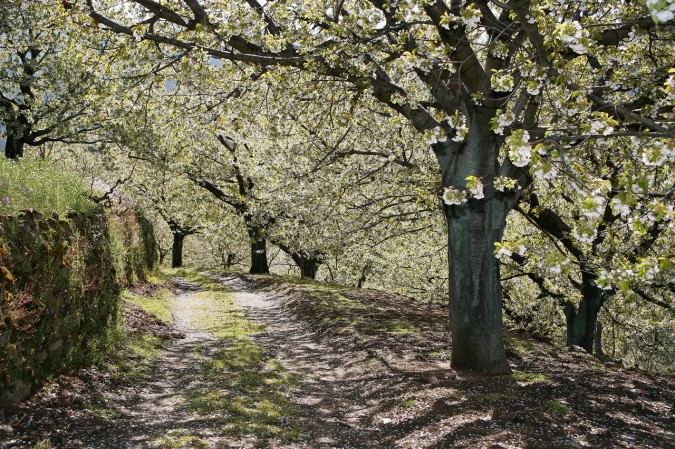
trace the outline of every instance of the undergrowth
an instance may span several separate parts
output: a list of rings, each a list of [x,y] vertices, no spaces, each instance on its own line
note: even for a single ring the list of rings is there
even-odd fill
[[[141,329],[130,329],[123,325],[119,319],[119,324],[110,330],[106,336],[105,347],[101,348],[97,362],[107,364],[109,370],[115,378],[123,382],[134,383],[146,377],[152,364],[157,360],[163,350],[168,346],[169,342],[166,338],[154,335]],[[168,324],[172,321],[171,311],[175,295],[166,288],[159,288],[149,296],[137,295],[128,290],[124,290],[121,295],[126,304],[132,304]]]
[[[95,205],[87,196],[85,187],[78,176],[63,170],[63,168],[48,162],[27,159],[13,160],[1,158],[0,163],[0,215],[17,215],[23,210],[35,210],[45,215],[57,214],[64,215],[69,212],[89,213],[94,209]]]
[[[124,301],[137,306],[166,323],[171,323],[172,319],[171,308],[172,310],[172,302],[176,295],[166,288],[161,288],[154,292],[152,296],[145,296],[137,294],[129,290],[124,290],[121,295],[121,297]]]

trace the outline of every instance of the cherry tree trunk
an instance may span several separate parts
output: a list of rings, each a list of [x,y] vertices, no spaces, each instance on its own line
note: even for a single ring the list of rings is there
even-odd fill
[[[251,244],[251,261],[250,274],[269,274],[269,268],[267,260],[266,245],[266,240],[262,239],[256,241]]]
[[[492,374],[506,373],[510,371],[506,358],[502,337],[502,296],[498,261],[494,255],[494,243],[501,240],[504,226],[494,215],[491,209],[491,201],[471,200],[468,207],[459,208],[455,207],[447,216],[448,233],[450,325],[452,336],[452,367],[460,369],[470,369]]]
[[[587,352],[592,354],[594,343],[598,317],[601,308],[605,301],[605,296],[600,288],[595,283],[596,276],[585,272],[582,276],[582,299],[577,308],[571,304],[567,305],[564,310],[566,318],[567,336],[567,343],[569,346],[574,345],[584,348]]]
[[[20,138],[16,138],[16,136],[8,132],[5,145],[5,154],[6,158],[12,159],[16,159],[20,158],[24,156],[24,142]]]
[[[506,224],[506,217],[519,197],[517,192],[504,193],[495,190],[492,182],[496,174],[500,143],[490,128],[490,120],[495,112],[485,108],[475,108],[468,114],[469,132],[463,141],[454,143],[451,139],[432,145],[441,169],[443,186],[465,191],[468,177],[474,177],[482,180],[484,197],[477,195],[460,204],[444,205],[448,234],[450,327],[452,336],[452,353],[451,360],[453,368],[474,370],[491,374],[510,373],[502,337],[502,296],[499,263],[494,254],[495,243],[501,240]]]
[[[292,256],[293,260],[300,269],[302,279],[315,279],[320,263],[320,261],[315,258],[309,258],[295,252]]]
[[[182,267],[183,263],[183,246],[185,235],[181,233],[173,233],[172,259],[172,267],[175,268]]]

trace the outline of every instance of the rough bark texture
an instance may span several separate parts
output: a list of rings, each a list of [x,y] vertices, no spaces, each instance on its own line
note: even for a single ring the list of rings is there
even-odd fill
[[[584,273],[582,276],[582,299],[577,308],[569,303],[564,310],[566,316],[567,332],[567,343],[569,346],[574,345],[582,347],[588,352],[592,354],[593,350],[598,315],[605,300],[602,290],[595,285],[595,275]]]
[[[448,205],[444,207],[448,229],[450,327],[452,335],[452,367],[459,369],[469,369],[492,374],[510,373],[502,337],[502,296],[498,262],[494,255],[494,243],[500,241],[505,227],[506,216],[515,203],[516,196],[502,194],[494,190],[493,184],[484,182],[484,198],[473,198],[460,205]],[[464,188],[468,176],[474,176],[484,180],[492,180],[495,175],[495,161],[499,143],[489,128],[490,111],[479,109],[471,113],[469,119],[474,125],[462,143],[450,142],[434,146],[442,171],[443,185],[458,188]]]
[[[182,233],[173,233],[172,259],[172,268],[182,267],[183,263],[183,246],[185,235]]]
[[[266,240],[262,239],[257,241],[256,241],[251,244],[251,267],[249,272],[252,274],[269,274],[269,268],[267,260],[266,245]]]
[[[450,322],[452,334],[452,366],[461,369],[471,369],[493,374],[510,372],[502,339],[502,302],[499,266],[493,252],[495,242],[501,240],[503,225],[495,226],[488,202],[471,201],[473,206],[448,217],[450,277]]]

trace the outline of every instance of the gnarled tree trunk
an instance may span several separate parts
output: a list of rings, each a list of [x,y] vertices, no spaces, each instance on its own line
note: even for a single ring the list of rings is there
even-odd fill
[[[593,348],[598,316],[602,306],[606,299],[602,290],[595,283],[596,275],[588,273],[582,273],[582,299],[577,308],[571,302],[565,306],[564,311],[566,317],[567,331],[567,344],[579,346],[585,349],[588,353],[593,354]]]
[[[294,261],[300,269],[302,279],[316,279],[316,274],[321,263],[319,259],[312,257],[307,257],[303,255],[298,253],[293,253],[292,257]]]
[[[267,260],[266,245],[266,239],[261,239],[251,243],[251,261],[250,274],[269,274],[269,268]]]

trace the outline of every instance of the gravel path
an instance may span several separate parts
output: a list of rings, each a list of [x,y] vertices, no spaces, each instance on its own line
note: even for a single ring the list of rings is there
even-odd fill
[[[168,435],[197,434],[207,437],[215,433],[213,429],[199,428],[194,416],[186,414],[177,407],[181,399],[181,393],[186,387],[186,374],[198,369],[200,360],[218,345],[218,340],[205,331],[197,329],[192,325],[194,311],[198,308],[200,300],[194,297],[194,293],[201,290],[195,285],[176,279],[176,283],[182,292],[176,297],[172,313],[176,330],[184,334],[185,338],[174,340],[151,369],[148,381],[138,386],[138,391],[123,404],[115,404],[121,412],[120,418],[107,431],[97,435],[93,435],[85,443],[88,448],[110,449],[159,447],[158,440]]]

